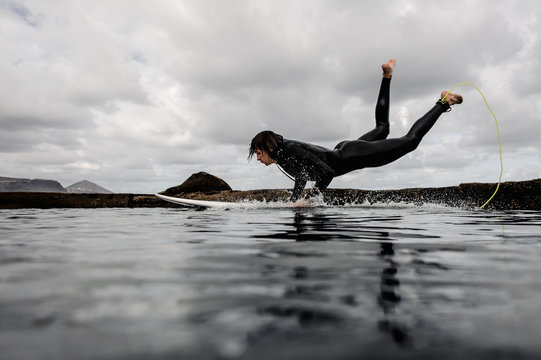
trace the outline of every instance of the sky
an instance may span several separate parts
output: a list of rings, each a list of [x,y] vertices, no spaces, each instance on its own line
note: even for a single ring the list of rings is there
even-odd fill
[[[290,188],[294,185],[274,164],[268,167],[247,158],[249,141],[260,131],[270,129],[288,138],[333,148],[339,141],[357,138],[374,127],[374,109],[381,79],[381,64],[392,58],[397,58],[391,89],[391,137],[399,137],[439,99],[439,93],[463,82],[473,83],[482,92],[499,121],[504,169],[502,181],[522,181],[541,177],[540,145],[541,135],[541,44],[539,40],[541,1],[531,0],[437,2],[428,0],[409,1],[283,0],[266,1],[92,0],[0,0],[0,176],[57,180],[64,186],[86,179],[115,192],[152,193],[180,184],[192,174],[203,171],[224,179],[235,190]],[[498,137],[495,121],[476,88],[462,84],[453,91],[464,95],[464,103],[443,115],[415,151],[384,167],[359,170],[334,179],[329,187],[369,189],[452,186],[469,182],[497,183],[500,172]]]

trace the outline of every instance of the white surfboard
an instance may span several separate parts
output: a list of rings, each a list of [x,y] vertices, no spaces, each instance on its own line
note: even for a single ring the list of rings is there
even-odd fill
[[[248,209],[269,208],[278,209],[295,207],[291,203],[279,201],[277,202],[270,202],[251,200],[253,201],[230,202],[212,201],[192,199],[188,199],[168,196],[156,193],[155,196],[163,200],[173,203],[187,206],[203,208],[233,209]],[[324,204],[311,204],[307,207],[313,207],[328,206]]]
[[[228,202],[210,201],[191,199],[187,199],[167,196],[160,194],[154,194],[161,199],[172,203],[189,206],[195,207],[214,208],[226,208],[230,207],[236,203]]]

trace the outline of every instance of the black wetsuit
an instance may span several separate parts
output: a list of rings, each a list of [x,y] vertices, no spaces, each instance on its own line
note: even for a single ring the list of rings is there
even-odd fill
[[[449,104],[438,101],[435,106],[419,119],[414,124],[405,136],[398,138],[386,139],[389,133],[389,111],[390,85],[391,79],[383,78],[381,85],[375,112],[376,122],[376,127],[356,140],[342,141],[332,150],[320,146],[287,139],[283,139],[269,156],[277,161],[277,164],[295,179],[295,184],[290,201],[298,200],[308,180],[315,181],[315,191],[326,189],[334,177],[342,175],[355,170],[367,167],[379,167],[394,161],[417,148],[424,135],[429,131],[441,114],[449,109]]]

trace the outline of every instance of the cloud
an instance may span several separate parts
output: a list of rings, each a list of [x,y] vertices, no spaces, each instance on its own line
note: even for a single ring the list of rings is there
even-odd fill
[[[273,168],[246,161],[248,142],[259,131],[270,128],[288,137],[332,147],[341,140],[354,138],[371,129],[374,122],[374,107],[380,80],[380,64],[392,57],[398,58],[391,94],[391,136],[402,136],[413,122],[433,105],[441,91],[461,82],[472,82],[484,92],[500,123],[508,181],[539,177],[540,77],[539,57],[541,50],[537,33],[541,5],[534,1],[494,3],[487,7],[484,1],[455,1],[452,6],[432,1],[403,1],[399,7],[387,2],[330,1],[240,1],[224,3],[212,1],[145,1],[86,2],[21,0],[0,6],[0,27],[2,31],[0,73],[4,85],[0,89],[0,153],[3,176],[50,177],[69,184],[87,177],[113,191],[151,192],[175,185],[196,171],[207,171],[223,177],[236,189],[289,187],[292,183]],[[469,181],[496,181],[497,139],[494,121],[476,90],[464,84],[455,90],[463,94],[466,102],[441,118],[414,153],[384,168],[362,170],[334,180],[331,186],[374,187],[434,186]]]
[[[18,3],[13,2],[9,4],[9,9],[14,13],[17,15],[29,25],[33,27],[35,27],[39,25],[40,21],[39,16],[35,16],[30,10],[23,5]]]

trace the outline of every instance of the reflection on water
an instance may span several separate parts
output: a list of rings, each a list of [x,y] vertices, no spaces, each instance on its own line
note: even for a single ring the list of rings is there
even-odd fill
[[[361,221],[344,220],[339,214],[329,214],[307,213],[307,210],[298,210],[294,212],[292,223],[283,223],[287,227],[283,231],[272,234],[256,235],[252,235],[253,238],[285,239],[289,239],[297,241],[325,241],[340,240],[345,241],[363,239],[377,239],[382,236],[387,237],[389,234],[386,229],[379,226],[372,226],[369,224],[372,219],[368,218]],[[381,221],[396,221],[400,219],[395,216],[388,219],[384,219]]]
[[[376,299],[384,314],[378,324],[379,329],[390,334],[392,338],[397,344],[406,345],[409,339],[406,326],[396,319],[397,308],[401,300],[399,293],[400,282],[397,275],[400,264],[393,261],[395,253],[390,233],[387,228],[382,230],[380,226],[374,226],[366,225],[375,219],[373,218],[366,218],[361,221],[344,221],[339,215],[315,214],[302,210],[298,210],[294,213],[292,228],[275,234],[257,235],[252,235],[253,238],[289,239],[300,242],[309,241],[357,241],[361,239],[378,240],[388,240],[380,242],[380,251],[378,255],[384,263],[381,271],[380,290]],[[340,322],[340,318],[329,313],[319,313],[312,309],[271,307],[263,309],[263,313],[281,317],[295,317],[301,326],[309,326],[316,322]],[[309,286],[297,285],[284,293],[283,298],[304,298],[320,302],[330,302],[332,298],[324,293],[330,289],[324,285],[317,285]],[[306,279],[309,271],[304,267],[295,267],[293,276],[297,279]],[[355,294],[346,294],[341,297],[343,303],[352,306],[357,306]],[[281,252],[277,255],[324,257],[324,254],[288,253]],[[396,223],[402,219],[396,215],[376,220],[380,223],[392,222]]]
[[[109,359],[113,358],[258,359],[446,358],[539,358],[541,351],[536,334],[540,331],[538,298],[541,290],[541,214],[533,212],[477,212],[443,208],[369,206],[356,208],[262,209],[223,211],[204,211],[165,209],[23,210],[0,212],[0,352],[6,359]]]
[[[407,327],[394,317],[398,312],[398,306],[401,301],[401,297],[399,293],[399,288],[400,282],[397,275],[400,265],[392,260],[395,254],[392,243],[381,242],[381,248],[380,255],[387,264],[381,271],[380,293],[378,299],[384,315],[379,324],[380,329],[390,333],[395,342],[401,345],[409,344],[409,337]]]

